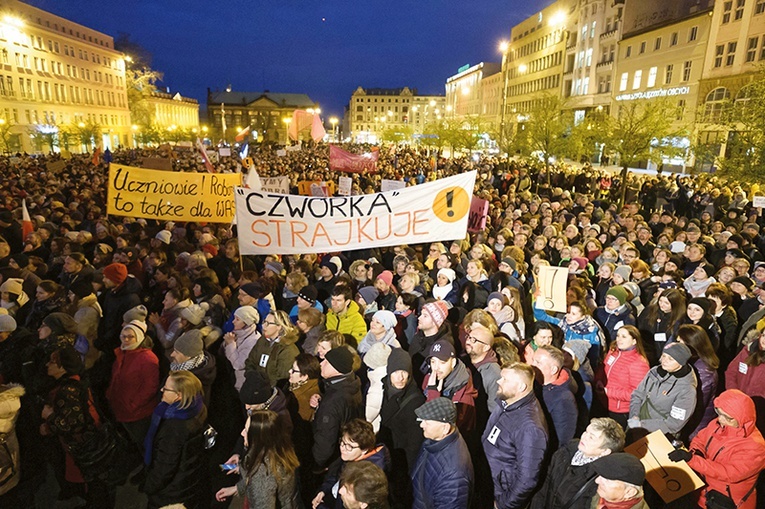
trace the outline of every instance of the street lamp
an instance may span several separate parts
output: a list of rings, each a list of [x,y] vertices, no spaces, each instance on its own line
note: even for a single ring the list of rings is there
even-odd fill
[[[332,132],[334,140],[335,141],[337,141],[336,127],[338,123],[338,118],[333,116],[329,119],[330,123],[332,126]]]
[[[510,49],[510,44],[506,41],[502,41],[499,45],[499,49],[502,54],[502,62],[501,67],[503,75],[503,82],[504,80],[502,96],[500,118],[500,148],[504,146],[506,126],[505,122],[507,105],[508,79],[508,67],[507,56]]]
[[[293,118],[289,117],[285,117],[284,116],[283,121],[285,125],[285,145],[289,145],[289,126]]]

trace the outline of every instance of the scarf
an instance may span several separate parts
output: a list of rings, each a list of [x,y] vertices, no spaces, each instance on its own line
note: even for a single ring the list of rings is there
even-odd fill
[[[601,499],[597,506],[597,509],[629,509],[633,507],[639,503],[641,499],[632,499],[619,502],[609,502],[605,500]]]
[[[442,286],[435,285],[432,290],[433,297],[437,300],[445,300],[446,297],[453,288],[453,284],[449,282],[449,284]]]
[[[587,457],[580,451],[578,449],[572,458],[571,463],[572,466],[581,466],[589,464],[602,457],[603,455],[595,457]]]
[[[159,403],[152,414],[150,426],[144,440],[144,464],[148,467],[151,463],[153,452],[153,443],[162,419],[170,419],[187,420],[197,416],[202,410],[204,406],[202,395],[197,395],[190,407],[183,409],[179,408],[179,402],[171,404],[164,402]]]
[[[199,355],[184,362],[180,363],[175,362],[171,362],[170,369],[174,371],[190,371],[203,364],[205,360],[205,355],[203,353]]]

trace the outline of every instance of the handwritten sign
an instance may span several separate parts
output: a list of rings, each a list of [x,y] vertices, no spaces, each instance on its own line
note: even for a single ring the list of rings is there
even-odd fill
[[[433,182],[390,192],[346,197],[319,198],[258,192],[243,188],[236,189],[236,207],[240,252],[244,254],[294,254],[324,252],[451,240],[465,237],[471,198],[477,172],[472,171]]]
[[[234,216],[234,188],[241,185],[242,174],[215,174],[160,171],[113,164],[110,165],[107,198],[107,210],[109,214],[163,220],[200,221],[230,223]]]
[[[221,147],[218,152],[221,157],[230,157],[231,155],[231,148],[229,147]]]
[[[489,205],[489,201],[473,196],[471,203],[470,213],[468,223],[468,232],[478,232],[483,230],[486,226],[487,217]]]
[[[332,181],[325,182],[323,181],[299,181],[298,184],[298,194],[305,196],[312,196],[312,187],[315,187],[314,184],[320,187],[326,187],[328,191],[328,196],[333,196],[335,192],[335,183]]]
[[[406,183],[402,181],[396,180],[386,179],[382,179],[381,184],[381,191],[384,192],[402,189],[406,187]]]
[[[289,194],[289,177],[285,176],[281,176],[277,177],[266,177],[268,178],[260,177],[262,191],[278,194]]]
[[[278,149],[276,152],[276,154],[278,157],[282,157],[286,156],[287,151],[283,149]]]
[[[685,461],[675,462],[671,461],[667,456],[675,449],[661,431],[655,431],[623,449],[628,453],[640,459],[646,470],[646,479],[667,504],[703,486],[704,483]]]
[[[352,189],[352,177],[345,177],[341,176],[338,180],[338,195],[343,196],[350,196]]]
[[[150,169],[165,170],[172,171],[172,160],[167,158],[157,157],[144,157],[142,161],[142,167]]]
[[[568,269],[564,267],[540,266],[538,276],[539,280],[538,287],[540,293],[535,304],[538,309],[542,309],[546,311],[561,312],[565,313],[567,311],[566,298],[566,290],[568,274]]]
[[[758,208],[765,208],[765,196],[754,196],[752,202],[753,207]]]

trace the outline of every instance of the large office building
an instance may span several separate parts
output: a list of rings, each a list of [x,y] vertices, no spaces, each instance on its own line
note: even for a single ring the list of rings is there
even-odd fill
[[[481,120],[491,120],[498,115],[501,89],[501,63],[482,62],[472,66],[466,65],[459,69],[458,73],[446,79],[446,87],[445,111],[447,118],[462,118],[466,117],[481,118]]]
[[[199,128],[199,104],[196,99],[185,97],[178,93],[171,94],[171,92],[155,91],[146,99],[149,107],[151,122],[161,128],[173,128],[186,129],[190,130]]]
[[[398,88],[365,88],[359,87],[353,92],[346,112],[345,131],[352,141],[366,143],[377,143],[381,138],[382,132],[388,129],[394,129],[411,130],[414,135],[422,134],[426,129],[426,125],[433,120],[440,120],[445,112],[445,100],[443,96],[418,95],[417,90],[408,87]]]
[[[48,133],[57,132],[66,126],[99,125],[91,143],[107,148],[132,144],[130,116],[125,85],[125,63],[122,54],[114,49],[113,37],[15,0],[0,0],[0,120],[11,127],[6,150],[32,152],[51,149],[35,144],[35,132]],[[93,146],[71,146],[70,150],[91,150]]]
[[[287,131],[294,112],[299,109],[321,112],[319,105],[306,94],[292,93],[273,93],[267,90],[262,92],[242,92],[229,89],[222,91],[211,91],[208,87],[207,100],[207,117],[212,129],[211,137],[232,142],[238,132],[249,126],[252,134],[262,141],[288,143]],[[310,133],[300,133],[300,137],[310,138]]]

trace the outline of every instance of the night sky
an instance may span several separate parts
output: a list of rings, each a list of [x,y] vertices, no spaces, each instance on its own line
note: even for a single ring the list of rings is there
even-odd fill
[[[465,64],[501,60],[497,47],[501,39],[508,39],[511,27],[549,4],[552,0],[324,0],[249,0],[25,0],[30,4],[115,37],[122,31],[152,54],[152,67],[164,73],[163,85],[175,92],[198,99],[203,112],[207,88],[223,90],[229,83],[236,91],[263,91],[307,94],[322,105],[322,116],[340,115],[356,87],[414,87],[422,94],[444,94],[444,81]]]

